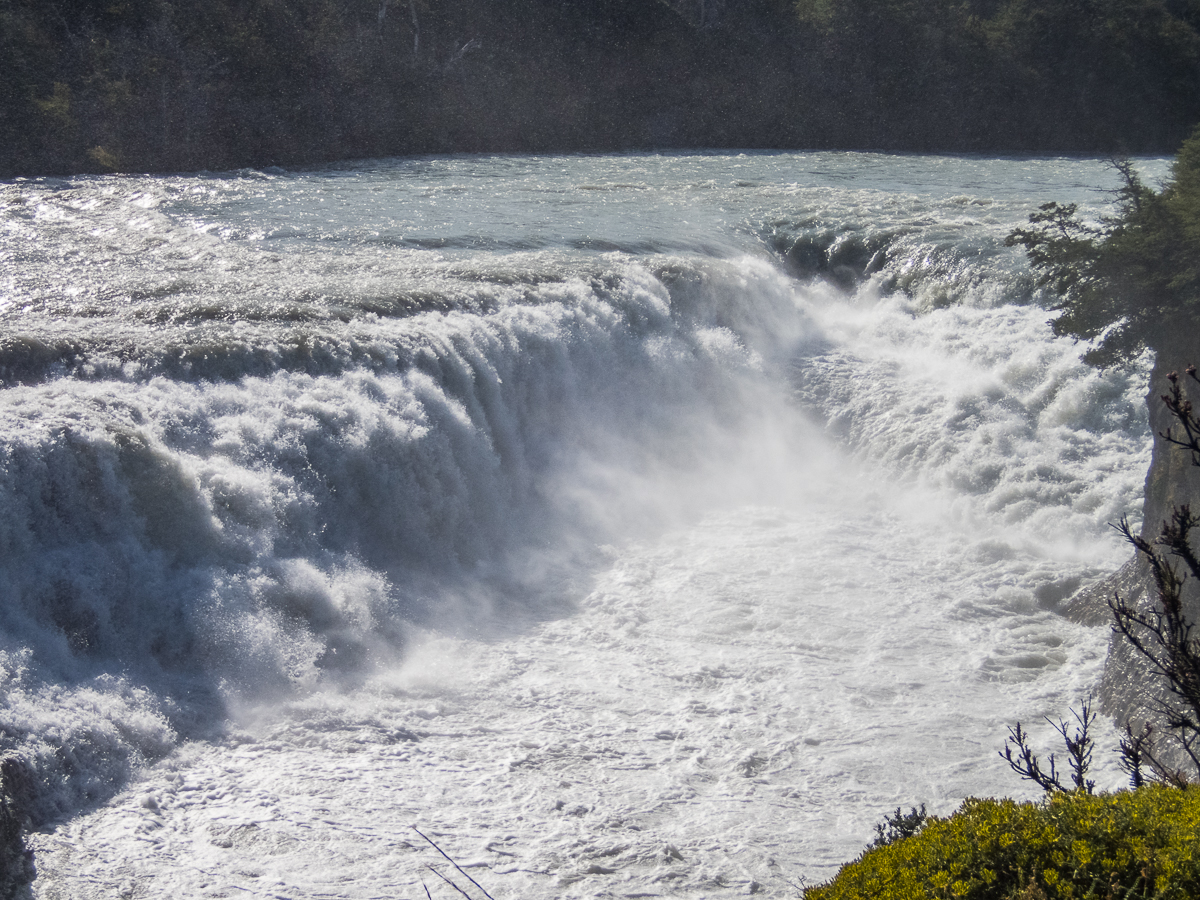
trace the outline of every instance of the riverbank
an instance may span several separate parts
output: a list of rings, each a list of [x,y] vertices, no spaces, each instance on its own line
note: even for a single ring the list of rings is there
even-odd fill
[[[590,0],[566,4],[553,0],[410,0],[201,2],[197,0],[133,0],[119,4],[74,0],[12,0],[0,10],[0,177],[109,172],[169,172],[314,165],[344,159],[433,153],[598,152],[688,148],[819,149],[1006,154],[1172,153],[1200,116],[1200,19],[1192,5],[1151,0],[1095,0],[1084,15],[1067,0],[1028,5],[1014,0],[911,4],[855,0],[725,2],[721,0]]]

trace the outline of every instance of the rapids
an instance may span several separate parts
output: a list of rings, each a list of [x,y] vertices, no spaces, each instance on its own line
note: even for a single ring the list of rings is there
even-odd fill
[[[1023,258],[1003,237],[1050,198],[1105,215],[1117,177],[1101,161],[815,153],[381,159],[316,170],[0,182],[0,749],[22,760],[41,898],[179,897],[396,898],[454,894],[428,867],[463,881],[412,828],[428,834],[496,898],[792,896],[860,851],[885,812],[921,803],[945,813],[968,795],[1033,795],[996,756],[1010,723],[1059,714],[1096,685],[1108,635],[1059,616],[1062,601],[1127,557],[1109,522],[1138,512],[1150,445],[1144,408],[1146,365],[1099,374],[1078,361],[1079,347],[1053,336]],[[1167,171],[1158,158],[1139,162],[1151,181]],[[1106,761],[1101,785],[1122,780]]]

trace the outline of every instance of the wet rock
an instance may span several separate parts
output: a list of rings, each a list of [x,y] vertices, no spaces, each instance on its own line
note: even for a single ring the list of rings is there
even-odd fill
[[[1168,388],[1167,372],[1184,369],[1192,360],[1192,355],[1165,359],[1160,356],[1153,368],[1147,398],[1151,430],[1154,436],[1152,458],[1145,482],[1142,537],[1153,542],[1175,507],[1185,504],[1200,508],[1200,467],[1193,465],[1190,452],[1167,442],[1162,435],[1172,427],[1181,430],[1160,398]],[[1115,633],[1111,640],[1099,691],[1102,709],[1119,724],[1150,722],[1163,726],[1162,704],[1171,700],[1165,680],[1151,672],[1143,657],[1125,640]],[[1077,593],[1065,606],[1064,615],[1085,624],[1111,624],[1113,618],[1107,602],[1117,593],[1136,609],[1149,610],[1157,604],[1157,593],[1149,565],[1139,558],[1133,558],[1109,578]],[[1183,589],[1184,609],[1193,621],[1200,621],[1200,583],[1188,578]],[[1190,392],[1200,399],[1200,389]],[[1200,352],[1193,355],[1200,361]]]
[[[36,874],[32,851],[25,846],[24,838],[29,822],[22,810],[21,798],[28,793],[32,776],[28,766],[16,756],[7,756],[0,760],[0,900],[13,900],[26,894],[25,889],[33,880]]]

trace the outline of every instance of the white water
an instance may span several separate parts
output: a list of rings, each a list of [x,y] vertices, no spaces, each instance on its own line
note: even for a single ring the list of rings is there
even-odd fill
[[[1137,510],[1148,453],[1143,371],[1099,374],[1078,363],[1078,347],[1051,336],[1019,255],[1002,238],[1047,198],[1103,212],[1114,176],[1096,161],[760,154],[395,160],[314,172],[28,181],[0,185],[0,422],[2,742],[34,766],[38,897],[413,897],[454,895],[426,866],[435,865],[475,892],[413,830],[430,835],[496,897],[793,895],[859,852],[886,811],[923,802],[943,813],[971,794],[1033,795],[996,756],[1010,723],[1059,714],[1096,684],[1108,633],[1057,616],[1062,599],[1127,556],[1108,523]]]

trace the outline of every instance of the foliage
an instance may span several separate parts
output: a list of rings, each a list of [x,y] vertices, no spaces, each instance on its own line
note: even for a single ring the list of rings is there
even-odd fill
[[[1160,354],[1180,354],[1200,323],[1200,131],[1198,127],[1183,145],[1174,161],[1171,178],[1158,192],[1144,185],[1128,160],[1114,163],[1125,181],[1119,192],[1119,212],[1114,218],[1098,226],[1080,220],[1075,205],[1048,203],[1030,217],[1030,228],[1016,229],[1008,238],[1009,245],[1024,245],[1040,284],[1058,298],[1051,305],[1060,314],[1051,322],[1055,333],[1095,342],[1083,359],[1102,367],[1126,362],[1148,348]]]
[[[1156,144],[1173,149],[1200,116],[1200,108],[1168,98],[1196,77],[1195,26],[1175,4],[1131,0],[797,0],[797,17],[822,37],[810,50],[819,62],[820,104],[850,143],[863,140],[868,130],[884,137],[878,144],[915,150],[944,149],[948,142],[960,150],[1100,149],[1142,152]]]
[[[1064,741],[1072,778],[1072,789],[1064,787],[1057,771],[1054,753],[1048,757],[1048,768],[1043,767],[1039,759],[1030,746],[1020,723],[1009,729],[1010,734],[1000,755],[1004,758],[1018,775],[1033,781],[1048,792],[1082,791],[1089,794],[1093,793],[1094,781],[1086,778],[1091,762],[1093,742],[1088,732],[1098,716],[1093,710],[1090,699],[1082,702],[1080,711],[1071,710],[1075,723],[1074,734],[1065,719],[1057,723],[1046,717]]]
[[[0,0],[0,175],[303,164],[344,157],[451,151],[527,151],[702,146],[977,151],[1160,151],[1174,147],[1200,117],[1200,15],[1193,0],[629,0]]]
[[[901,808],[897,808],[894,813],[885,815],[884,822],[875,826],[876,836],[871,846],[876,847],[884,846],[913,836],[920,830],[928,819],[928,814],[924,803],[919,810],[915,807],[911,807],[909,813],[903,813]]]
[[[804,900],[921,900],[925,898],[964,898],[968,900],[1094,900],[1145,898],[1184,900],[1200,894],[1200,786],[1181,790],[1153,784],[1140,790],[1103,795],[1057,791],[1038,803],[1019,803],[1010,799],[969,799],[948,818],[932,817],[914,837],[870,849],[827,884],[806,890]]]

